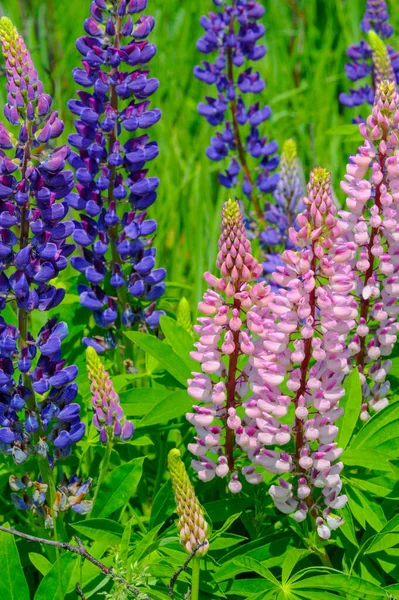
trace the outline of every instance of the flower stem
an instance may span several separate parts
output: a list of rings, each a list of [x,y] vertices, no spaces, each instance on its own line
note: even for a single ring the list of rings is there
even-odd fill
[[[99,491],[102,483],[107,473],[112,449],[113,446],[111,437],[112,436],[108,435],[105,453],[102,460],[100,470],[99,476],[93,501],[93,508],[94,508]]]
[[[192,570],[191,589],[191,593],[190,600],[199,600],[199,595],[200,573],[200,557],[195,556],[192,561]]]
[[[239,355],[239,331],[233,331],[233,341],[235,348],[233,352],[230,356],[226,390],[227,392],[226,417],[227,422],[229,408],[235,408],[235,402],[236,380],[238,357]],[[234,450],[234,443],[235,433],[233,429],[229,428],[226,423],[225,454],[230,472],[234,471],[234,458],[233,454]],[[240,310],[241,304],[239,300],[235,298],[233,308]]]

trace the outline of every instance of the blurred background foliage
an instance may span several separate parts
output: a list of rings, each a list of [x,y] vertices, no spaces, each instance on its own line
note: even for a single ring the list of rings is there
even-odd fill
[[[150,208],[150,213],[159,223],[156,242],[159,266],[167,267],[169,286],[164,308],[168,308],[168,300],[186,295],[192,303],[198,301],[204,289],[203,272],[213,267],[216,254],[220,207],[230,194],[240,196],[240,189],[230,191],[220,187],[217,180],[218,164],[210,162],[204,154],[213,130],[197,113],[196,105],[208,91],[207,86],[192,76],[193,67],[201,59],[195,44],[202,31],[198,21],[201,15],[215,8],[211,0],[149,0],[147,12],[156,17],[156,26],[150,40],[158,46],[158,54],[151,64],[152,73],[160,79],[161,85],[153,101],[163,110],[163,119],[150,131],[160,145],[161,154],[151,167],[151,173],[161,178],[157,203]],[[265,22],[268,53],[259,66],[267,85],[261,100],[273,109],[272,118],[264,124],[262,131],[280,144],[290,136],[297,141],[306,179],[311,168],[319,165],[332,170],[335,193],[339,201],[344,201],[338,185],[344,174],[347,156],[356,150],[360,138],[345,127],[358,112],[339,106],[338,95],[350,87],[344,69],[347,45],[360,41],[362,34],[359,27],[366,0],[261,0],[266,8]],[[84,33],[82,24],[89,14],[90,0],[0,0],[0,13],[11,18],[24,36],[46,90],[55,95],[54,105],[66,123],[63,142],[72,130],[72,119],[66,105],[68,99],[74,96],[76,87],[70,71],[80,63],[80,56],[75,47],[75,39]],[[389,3],[392,26],[399,32],[399,11],[394,10],[395,0]],[[5,79],[0,88],[0,102],[4,105],[5,85]],[[66,272],[72,283],[76,282],[76,274],[72,269]],[[394,47],[398,47],[399,40],[397,35],[389,40]]]

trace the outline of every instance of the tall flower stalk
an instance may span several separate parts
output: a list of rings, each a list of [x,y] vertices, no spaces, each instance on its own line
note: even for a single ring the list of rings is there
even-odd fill
[[[386,377],[391,367],[389,356],[397,339],[399,307],[397,301],[399,289],[398,270],[396,257],[399,251],[399,213],[397,206],[399,199],[399,95],[393,82],[387,80],[379,85],[372,113],[365,123],[360,124],[360,132],[365,140],[355,156],[351,156],[346,175],[341,187],[347,195],[347,211],[340,212],[344,234],[344,238],[353,250],[352,267],[356,276],[356,295],[359,299],[360,309],[358,325],[351,342],[351,350],[361,375],[364,403],[362,409],[362,419],[368,420],[370,408],[379,411],[388,404],[387,393],[390,387]]]
[[[250,244],[247,238],[238,202],[230,200],[223,207],[217,264],[221,275],[219,279],[207,272],[204,278],[211,287],[205,294],[198,307],[203,315],[194,329],[200,335],[199,342],[195,343],[196,351],[191,353],[192,358],[201,363],[202,373],[195,372],[189,382],[188,393],[201,404],[193,405],[194,412],[187,414],[187,418],[196,430],[195,442],[189,445],[189,449],[197,458],[191,463],[201,479],[207,482],[217,476],[222,478],[230,474],[229,489],[233,492],[240,492],[242,485],[239,479],[239,472],[251,483],[259,483],[262,478],[254,469],[239,457],[235,431],[242,424],[237,413],[248,391],[248,368],[244,363],[254,352],[254,337],[264,330],[259,312],[268,302],[270,290],[263,281],[252,286],[264,269],[251,254]]]
[[[214,4],[221,8],[218,12],[202,17],[200,22],[206,33],[197,42],[197,49],[205,55],[217,53],[215,62],[202,61],[202,66],[195,67],[194,75],[209,85],[216,85],[217,97],[207,97],[198,106],[199,113],[213,126],[223,125],[223,131],[217,131],[211,139],[211,144],[207,150],[207,155],[211,160],[221,161],[231,154],[231,161],[225,172],[219,174],[219,183],[228,188],[235,186],[240,179],[243,193],[250,199],[260,224],[264,221],[264,205],[263,194],[275,190],[278,180],[278,174],[274,172],[279,163],[277,142],[270,140],[261,134],[260,125],[270,118],[271,114],[270,106],[263,106],[258,102],[247,107],[244,98],[246,93],[259,94],[265,89],[265,83],[258,72],[244,65],[245,61],[259,61],[266,54],[266,47],[258,44],[258,40],[264,36],[265,26],[258,21],[264,16],[264,8],[253,0],[232,0],[228,2],[214,0]],[[259,165],[254,170],[255,160]]]
[[[144,131],[159,121],[161,114],[159,109],[150,107],[150,96],[158,89],[159,81],[150,76],[147,65],[156,52],[156,47],[146,40],[154,26],[154,18],[144,14],[135,19],[136,14],[145,9],[148,0],[97,0],[91,4],[91,16],[84,23],[86,35],[77,40],[77,48],[83,56],[82,67],[73,70],[74,81],[86,90],[78,92],[79,100],[69,100],[69,110],[76,116],[76,133],[69,136],[69,144],[76,149],[68,158],[76,173],[76,191],[68,195],[69,205],[80,212],[80,219],[75,222],[74,240],[81,249],[81,256],[72,258],[72,265],[85,276],[89,285],[79,284],[80,304],[93,311],[96,326],[109,331],[104,337],[84,338],[84,344],[94,346],[98,352],[117,345],[119,328],[144,327],[157,328],[162,311],[155,309],[155,302],[164,292],[165,269],[155,267],[156,250],[152,245],[157,226],[156,221],[147,218],[147,210],[156,200],[159,181],[157,177],[148,175],[147,163],[158,156],[158,146]]]
[[[51,470],[54,460],[69,457],[73,444],[82,439],[86,426],[80,421],[80,405],[74,402],[78,389],[74,381],[78,371],[75,365],[67,366],[61,355],[61,344],[68,334],[67,324],[51,317],[36,335],[31,331],[30,318],[33,311],[46,311],[59,306],[65,295],[65,290],[50,283],[67,265],[67,259],[75,247],[66,241],[74,229],[73,221],[66,220],[68,205],[64,200],[73,187],[73,172],[64,169],[70,152],[67,145],[51,150],[52,142],[63,132],[63,123],[52,109],[52,98],[45,93],[23,39],[9,19],[2,17],[0,21],[0,40],[6,64],[7,90],[7,101],[4,112],[6,119],[20,130],[16,137],[0,123],[0,310],[4,310],[8,302],[16,308],[16,324],[7,323],[0,315],[0,451],[13,457],[15,463],[23,463],[31,453],[37,456],[43,481],[38,486],[36,500],[26,501],[24,508],[30,509],[45,504],[48,489],[48,503],[47,524],[51,526],[56,493]],[[14,482],[14,490],[30,487],[26,482],[21,487]]]

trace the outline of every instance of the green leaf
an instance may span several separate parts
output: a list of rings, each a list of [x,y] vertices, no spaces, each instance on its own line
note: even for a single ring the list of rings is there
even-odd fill
[[[363,467],[369,469],[380,471],[392,471],[392,467],[389,462],[393,458],[391,456],[382,452],[377,450],[359,449],[353,449],[349,448],[342,455],[341,459],[345,466]]]
[[[140,560],[144,555],[148,556],[159,544],[159,539],[155,543],[154,541],[157,537],[159,531],[163,525],[163,523],[160,523],[145,535],[136,546],[133,554],[130,561],[134,564],[135,562]]]
[[[65,554],[60,557],[59,561],[56,561],[46,576],[42,579],[34,597],[34,600],[58,600],[65,597],[77,562],[77,557],[70,554]]]
[[[218,530],[214,532],[211,538],[210,542],[211,542],[228,530],[233,523],[240,517],[242,513],[241,512],[235,514],[228,517],[222,527]]]
[[[399,515],[392,518],[374,538],[374,539],[365,552],[365,554],[370,554],[385,550],[388,548],[396,546],[399,542]]]
[[[250,572],[254,572],[270,582],[278,589],[281,585],[271,571],[262,565],[262,563],[253,558],[243,556],[241,557],[234,558],[232,562],[237,566],[243,569],[243,571]]]
[[[171,480],[169,479],[160,489],[154,499],[152,505],[149,523],[149,528],[151,529],[160,523],[165,522],[170,515],[174,512],[176,507],[173,493]]]
[[[359,544],[357,540],[354,526],[351,512],[346,504],[341,510],[340,515],[344,520],[343,524],[338,531],[339,535],[343,535],[346,539],[358,548]]]
[[[28,554],[28,555],[31,562],[34,567],[44,576],[51,570],[52,564],[46,557],[42,555],[37,553],[32,552]]]
[[[133,523],[136,519],[134,515],[128,522],[123,530],[123,534],[121,544],[121,561],[127,562],[130,545],[131,536]]]
[[[124,529],[119,523],[109,519],[94,518],[83,521],[76,524],[71,524],[72,528],[89,539],[97,542],[106,541],[110,544],[120,544]]]
[[[171,420],[179,417],[183,415],[188,411],[192,409],[193,404],[193,400],[185,390],[173,392],[155,405],[144,417],[137,425],[137,428],[141,428],[159,424],[166,424]]]
[[[211,552],[225,549],[239,544],[247,540],[247,538],[236,534],[228,533],[229,534],[224,534],[219,537],[211,542],[210,548]]]
[[[1,600],[29,600],[30,596],[28,586],[23,572],[17,547],[15,539],[13,535],[4,532],[0,532],[0,564],[1,568],[0,587]]]
[[[384,597],[384,592],[379,586],[360,578],[339,573],[330,573],[327,575],[318,575],[305,578],[290,584],[291,587],[296,590],[304,589],[321,588],[328,591],[343,591],[347,593],[356,594],[356,597],[363,597],[364,593],[371,596]]]
[[[134,495],[141,478],[145,457],[140,457],[122,465],[111,471],[106,477],[102,483],[96,502],[91,514],[92,517],[106,517],[121,508],[125,506]]]
[[[284,560],[282,568],[282,581],[284,585],[287,582],[296,564],[306,556],[312,553],[312,551],[307,549],[300,549],[292,548],[287,554]]]
[[[370,438],[380,429],[387,424],[391,424],[394,431],[398,431],[398,423],[396,422],[399,418],[399,401],[397,400],[391,402],[385,409],[373,415],[371,419],[367,421],[353,439],[351,445],[351,450],[356,448],[356,449],[367,445]]]
[[[169,394],[168,390],[156,388],[133,388],[119,393],[120,401],[123,407],[124,413],[129,417],[140,417],[147,414],[156,404],[160,402]]]
[[[154,336],[139,332],[130,332],[124,332],[127,337],[135,343],[143,350],[151,355],[159,361],[164,369],[168,371],[176,380],[186,386],[187,384],[187,379],[191,378],[191,373],[190,369],[184,361],[167,345]]]
[[[186,364],[190,370],[195,370],[197,364],[190,356],[190,352],[194,349],[192,336],[175,320],[167,316],[161,316],[160,321],[161,327],[167,341],[174,351]]]
[[[348,445],[353,433],[359,421],[359,416],[361,411],[362,397],[362,389],[358,369],[354,368],[345,383],[345,396],[341,399],[340,404],[344,409],[344,415],[338,424],[339,430],[339,435],[337,441],[340,448],[345,449]]]

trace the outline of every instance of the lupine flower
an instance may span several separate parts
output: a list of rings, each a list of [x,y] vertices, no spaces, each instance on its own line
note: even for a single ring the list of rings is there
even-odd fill
[[[389,383],[385,378],[391,367],[390,355],[397,338],[399,306],[397,302],[399,291],[398,267],[396,258],[399,253],[399,212],[397,206],[399,198],[399,95],[393,82],[382,82],[378,87],[372,114],[358,127],[365,141],[355,156],[351,156],[346,175],[341,187],[347,195],[347,211],[340,212],[345,241],[352,250],[351,267],[356,275],[356,294],[360,299],[360,314],[355,333],[351,341],[350,348],[361,375],[364,402],[361,417],[364,421],[369,418],[369,409],[380,410],[386,406]]]
[[[107,3],[102,0],[95,0],[91,6],[91,17],[85,21],[84,27],[87,34],[77,40],[77,48],[83,56],[81,68],[73,69],[73,76],[76,83],[86,89],[77,92],[79,99],[69,100],[69,110],[76,116],[76,133],[69,136],[69,144],[77,150],[71,153],[69,160],[76,172],[76,191],[68,195],[69,205],[81,213],[73,237],[83,254],[72,259],[73,266],[84,275],[88,283],[78,285],[81,304],[94,312],[96,325],[111,332],[102,340],[83,339],[86,345],[93,345],[98,352],[116,344],[115,323],[129,328],[143,323],[150,328],[157,328],[162,311],[155,310],[155,302],[164,292],[165,269],[155,267],[155,249],[152,244],[157,225],[153,219],[147,219],[147,210],[156,200],[159,181],[157,177],[148,175],[148,163],[158,156],[158,146],[145,131],[160,120],[160,109],[150,107],[150,96],[158,89],[159,81],[150,76],[147,65],[156,52],[156,47],[145,40],[154,27],[154,18],[143,14],[134,21],[135,14],[146,8],[147,0],[113,0]]]
[[[16,463],[23,462],[31,452],[59,458],[68,456],[74,443],[80,440],[86,428],[80,420],[80,406],[73,401],[77,393],[77,386],[73,382],[77,374],[76,365],[67,366],[61,356],[61,343],[68,333],[66,324],[51,318],[35,336],[28,329],[29,314],[35,310],[43,311],[58,306],[65,296],[65,290],[50,283],[67,265],[67,258],[75,247],[65,241],[74,229],[73,221],[65,220],[69,205],[63,200],[73,188],[73,172],[63,169],[70,152],[66,145],[50,152],[50,140],[55,139],[62,133],[63,125],[56,112],[51,110],[52,100],[44,91],[24,41],[8,18],[2,17],[0,21],[0,40],[6,63],[7,89],[7,102],[4,113],[9,122],[20,128],[17,137],[8,132],[4,124],[0,124],[0,311],[9,300],[15,302],[17,309],[17,327],[0,319],[0,451],[12,455]]]
[[[372,30],[383,37],[388,38],[393,34],[393,28],[389,23],[389,14],[387,8],[386,0],[367,0],[365,13],[361,23],[361,28],[364,32],[368,32]]]
[[[168,464],[174,492],[176,505],[176,511],[179,517],[178,525],[180,541],[188,553],[192,554],[198,545],[202,545],[196,551],[196,556],[204,556],[207,552],[209,548],[208,534],[208,525],[204,517],[203,510],[196,496],[180,454],[179,450],[173,449],[169,452],[168,459]]]
[[[254,337],[265,331],[261,315],[271,296],[270,291],[265,282],[250,284],[258,279],[264,269],[251,254],[250,244],[246,237],[242,216],[237,202],[229,200],[223,207],[217,264],[222,277],[219,279],[207,272],[204,278],[211,288],[205,294],[198,307],[203,315],[194,329],[200,336],[199,342],[195,343],[196,350],[190,354],[192,358],[201,363],[201,372],[195,372],[189,382],[188,393],[199,403],[193,406],[193,412],[187,414],[187,419],[196,429],[196,440],[187,447],[197,458],[191,463],[201,480],[209,481],[216,476],[221,477],[230,476],[229,489],[233,492],[240,492],[242,485],[239,479],[239,472],[251,483],[259,483],[263,478],[247,460],[243,462],[236,452],[241,439],[240,435],[246,435],[237,412],[247,394],[249,381],[248,370],[255,347]]]
[[[273,192],[278,182],[278,174],[274,172],[279,163],[277,142],[269,139],[261,133],[260,126],[271,117],[271,108],[258,102],[247,107],[243,96],[248,93],[261,93],[266,86],[259,72],[248,66],[247,61],[258,61],[266,54],[266,46],[258,44],[258,40],[263,37],[266,28],[259,21],[264,15],[264,7],[252,0],[235,0],[230,4],[213,0],[215,5],[221,8],[218,12],[202,17],[200,22],[206,33],[197,41],[197,49],[205,55],[217,53],[215,62],[202,61],[202,65],[195,67],[194,74],[198,79],[216,87],[216,96],[206,96],[205,101],[198,104],[198,111],[213,126],[223,126],[211,139],[211,144],[207,150],[207,155],[211,160],[220,161],[230,156],[230,163],[225,171],[219,174],[219,182],[229,189],[240,181],[243,193],[251,200],[259,220],[263,221],[263,207],[259,197],[267,192]],[[256,177],[250,163],[258,163]]]
[[[350,89],[348,93],[340,93],[339,100],[344,106],[353,107],[365,104],[373,104],[376,88],[383,78],[379,77],[381,73],[377,58],[379,54],[385,54],[384,62],[387,69],[390,60],[392,70],[389,79],[393,76],[399,86],[399,53],[391,46],[385,46],[383,41],[377,37],[388,38],[393,34],[393,28],[388,23],[389,17],[385,0],[368,0],[366,12],[361,24],[361,28],[368,33],[368,41],[362,40],[359,44],[355,44],[348,47],[347,54],[351,61],[345,65],[346,76],[352,81],[368,80],[367,84],[355,89]],[[362,118],[358,117],[353,122],[360,122]],[[378,51],[376,56],[376,48]]]
[[[295,142],[290,139],[284,143],[281,156],[280,178],[274,194],[275,204],[268,204],[265,213],[265,219],[268,224],[267,228],[260,235],[260,243],[268,252],[265,257],[264,266],[264,274],[271,274],[277,266],[283,264],[281,258],[281,250],[293,247],[288,236],[288,229],[294,225],[297,214],[304,209],[302,201],[304,195],[301,180],[301,170]]]
[[[92,480],[90,478],[84,482],[75,475],[68,479],[64,476],[57,490],[54,505],[49,507],[47,496],[48,490],[48,485],[38,481],[33,481],[26,475],[20,478],[11,475],[9,479],[9,485],[14,492],[11,496],[14,505],[21,510],[31,511],[36,516],[42,517],[46,528],[51,529],[53,526],[53,518],[70,509],[80,514],[87,514],[92,509],[92,502],[84,499],[90,488]]]
[[[263,315],[265,327],[252,358],[254,371],[248,375],[254,380],[255,394],[244,403],[247,439],[241,445],[255,465],[261,465],[270,472],[285,475],[279,479],[279,484],[272,485],[269,492],[277,508],[286,514],[293,513],[295,519],[302,522],[309,514],[315,519],[320,537],[328,538],[333,524],[339,525],[343,521],[332,516],[330,511],[342,507],[346,501],[346,495],[340,495],[342,484],[339,475],[343,465],[335,462],[342,452],[334,441],[338,432],[335,423],[343,411],[339,407],[339,399],[344,395],[343,380],[349,369],[350,352],[346,345],[346,338],[353,327],[357,316],[357,302],[349,295],[355,285],[351,265],[347,262],[352,250],[338,243],[341,233],[332,198],[329,172],[319,168],[312,170],[308,187],[308,196],[304,200],[306,211],[297,217],[299,229],[290,228],[290,241],[303,250],[296,252],[287,249],[283,255],[284,266],[278,267],[273,276],[274,280],[281,288]],[[293,402],[295,408],[294,428],[283,431],[278,419],[286,413],[287,406]],[[293,437],[295,452],[283,451],[278,448],[288,444]],[[279,386],[286,380],[287,393],[283,395]],[[298,331],[300,336],[291,336]]]
[[[134,426],[130,421],[125,419],[123,410],[118,395],[115,391],[114,386],[102,364],[94,348],[89,346],[86,351],[87,367],[89,379],[91,383],[90,388],[92,395],[92,406],[94,411],[93,424],[100,433],[100,441],[105,444],[108,441],[119,439],[125,441],[131,438],[134,432]]]

